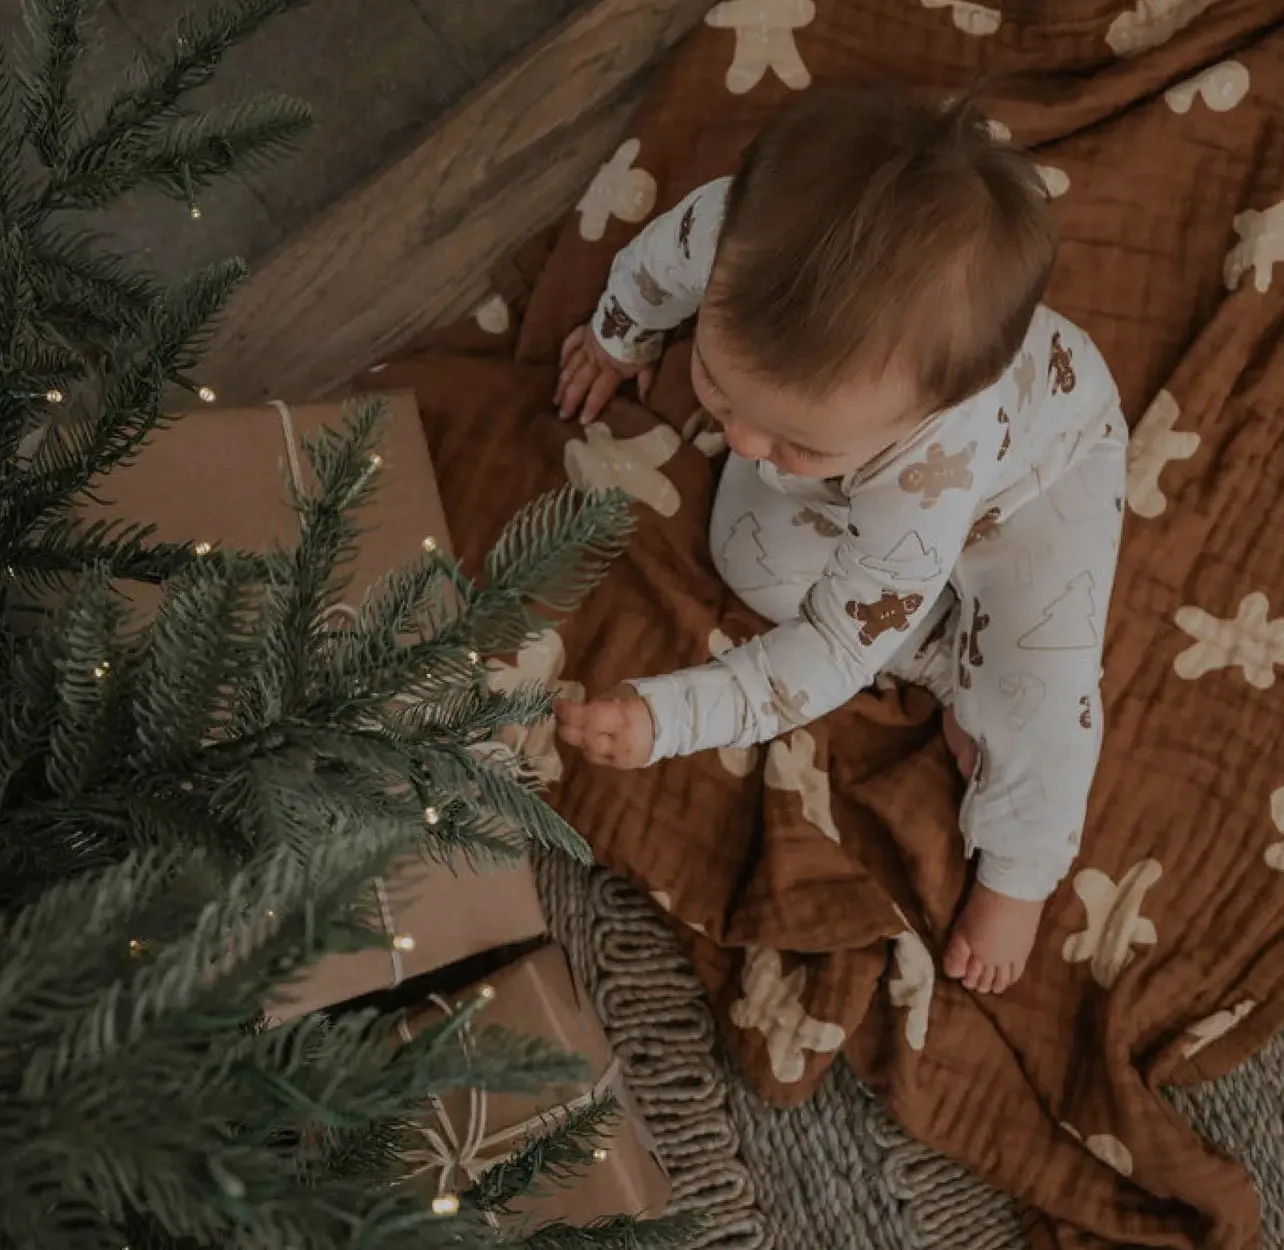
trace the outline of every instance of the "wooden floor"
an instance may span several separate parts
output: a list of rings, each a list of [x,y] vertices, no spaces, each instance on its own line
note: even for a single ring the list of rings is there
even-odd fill
[[[317,126],[304,151],[286,163],[212,190],[202,200],[202,218],[193,223],[183,206],[152,196],[135,198],[101,224],[129,250],[143,252],[166,276],[186,272],[192,265],[235,253],[255,261],[280,245],[356,185],[399,158],[450,107],[575,8],[579,0],[313,0],[307,7],[270,22],[256,38],[232,52],[216,79],[200,98],[212,104],[240,101],[251,95],[284,93],[304,97],[315,111]],[[92,100],[118,82],[137,57],[155,57],[169,45],[177,18],[187,7],[200,11],[214,0],[106,0],[94,7],[93,46],[79,76],[84,98]],[[22,0],[0,0],[0,35],[7,41],[22,28]]]

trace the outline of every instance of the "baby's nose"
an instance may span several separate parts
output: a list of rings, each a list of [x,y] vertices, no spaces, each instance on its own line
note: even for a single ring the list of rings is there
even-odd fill
[[[772,440],[764,434],[733,420],[723,420],[723,430],[729,446],[738,455],[745,459],[758,460],[769,458],[772,450]]]

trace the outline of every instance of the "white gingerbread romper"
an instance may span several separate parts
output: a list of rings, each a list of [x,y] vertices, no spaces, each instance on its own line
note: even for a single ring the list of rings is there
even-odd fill
[[[1078,850],[1103,730],[1099,688],[1104,630],[1119,548],[1127,437],[1116,388],[1100,354],[1081,329],[1041,307],[1014,362],[995,384],[962,404],[931,417],[909,440],[845,479],[805,480],[731,454],[714,505],[710,536],[714,560],[730,588],[777,627],[701,667],[633,682],[649,703],[658,730],[653,760],[714,748],[765,741],[829,713],[885,673],[923,685],[954,709],[960,726],[981,748],[959,821],[969,855],[979,851],[978,880],[1012,898],[1043,899],[1065,875]],[[617,360],[649,360],[659,355],[664,334],[698,312],[713,264],[729,179],[700,187],[619,253],[593,324],[600,342]]]

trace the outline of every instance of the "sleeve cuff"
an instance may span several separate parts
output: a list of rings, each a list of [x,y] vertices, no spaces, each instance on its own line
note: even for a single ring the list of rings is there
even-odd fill
[[[1021,861],[981,851],[975,880],[992,892],[1023,901],[1044,901],[1054,892],[1070,865]]]
[[[617,299],[607,294],[595,313],[591,323],[592,332],[600,348],[618,362],[627,365],[643,365],[653,363],[661,356],[664,344],[664,332],[638,326],[620,307]]]

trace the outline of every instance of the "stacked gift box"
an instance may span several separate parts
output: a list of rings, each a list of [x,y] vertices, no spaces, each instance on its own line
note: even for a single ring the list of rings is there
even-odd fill
[[[523,1097],[487,1095],[481,1102],[465,1093],[428,1106],[410,1159],[419,1182],[436,1192],[463,1188],[570,1109],[602,1094],[612,1093],[623,1110],[595,1155],[598,1163],[574,1183],[515,1205],[524,1219],[585,1224],[612,1214],[658,1216],[668,1203],[669,1185],[644,1121],[624,1083],[601,1022],[561,949],[549,941],[530,861],[476,871],[465,864],[444,865],[415,858],[373,885],[373,903],[386,937],[384,947],[327,956],[270,1009],[276,1020],[370,1003],[402,1008],[403,1037],[439,1018],[451,1001],[478,995],[480,982],[469,987],[469,977],[485,978],[486,1023],[553,1042],[587,1062],[592,1077],[582,1088],[556,1091],[562,1100],[544,1103]],[[340,404],[274,405],[193,413],[150,443],[133,463],[112,474],[110,501],[88,510],[96,515],[153,520],[158,541],[194,540],[213,547],[264,551],[294,543],[298,526],[286,483],[303,484],[302,439],[323,427],[338,428],[343,418]],[[379,452],[380,489],[366,509],[347,594],[357,602],[368,586],[423,548],[450,551],[448,532],[414,394],[400,391],[380,396],[387,408]],[[133,596],[144,610],[156,592],[141,586]]]

